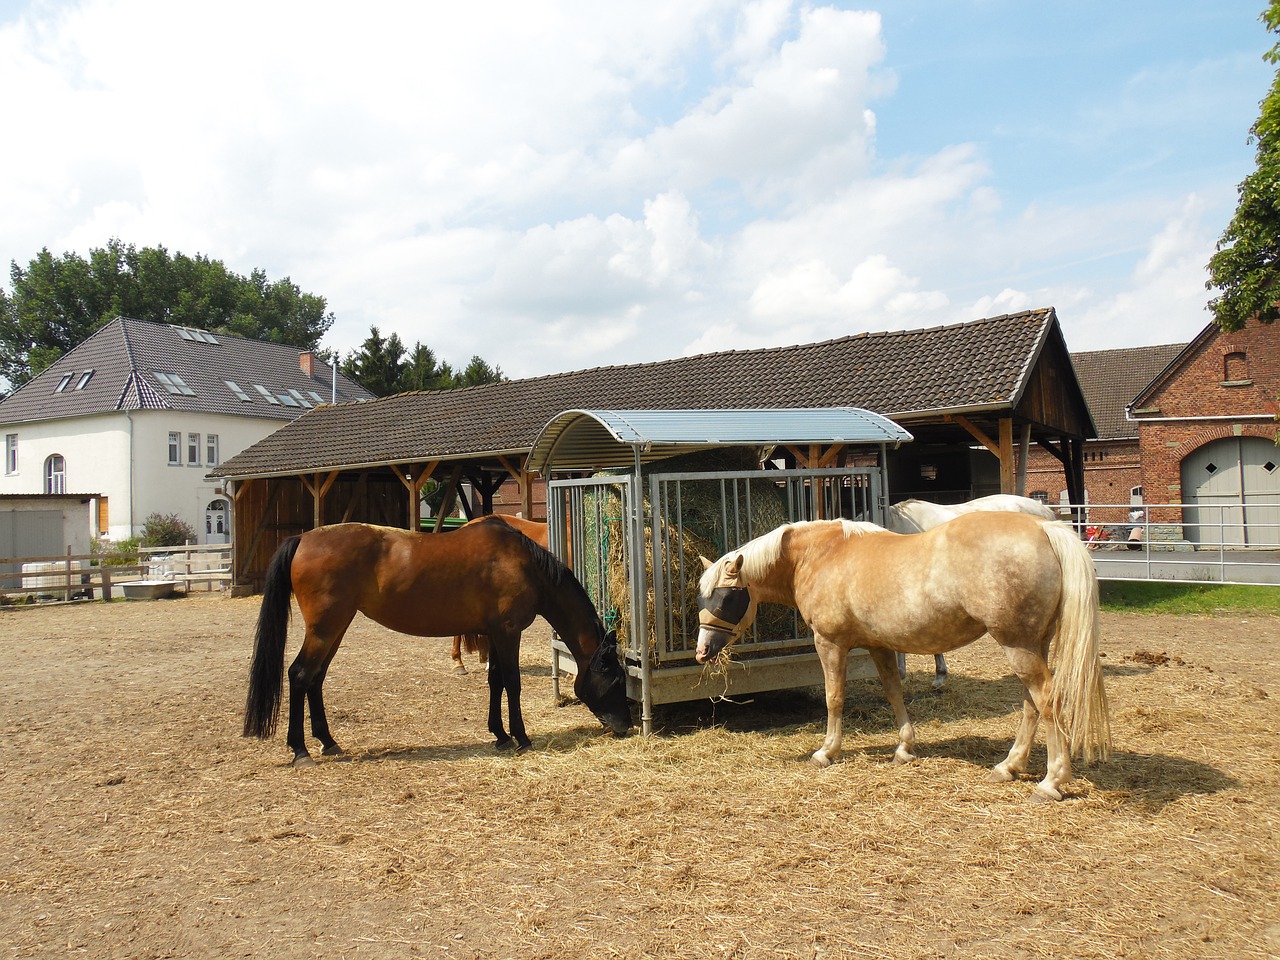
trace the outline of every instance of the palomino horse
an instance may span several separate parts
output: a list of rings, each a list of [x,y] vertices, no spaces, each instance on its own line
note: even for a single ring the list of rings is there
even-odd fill
[[[478,654],[480,665],[487,665],[489,654],[489,641],[487,636],[483,634],[470,633],[455,636],[453,640],[452,657],[455,675],[464,676],[468,673],[462,658],[463,651]],[[548,545],[547,523],[506,515],[492,514],[470,520],[464,527],[491,519],[501,520],[530,538],[545,549]]]
[[[1031,498],[1005,494],[998,494],[979,498],[961,504],[943,505],[924,500],[910,499],[889,506],[886,511],[886,528],[897,533],[918,533],[935,527],[965,513],[980,511],[1005,511],[1026,513],[1047,520],[1055,519],[1053,512],[1045,505]],[[938,653],[935,657],[935,677],[932,683],[933,689],[942,689],[948,674],[945,657]],[[906,677],[906,654],[898,653],[897,660],[900,679]]]
[[[912,761],[915,733],[904,703],[893,652],[939,653],[970,643],[987,631],[1003,649],[1025,688],[1023,714],[1012,749],[991,775],[994,780],[1009,782],[1025,772],[1040,716],[1047,721],[1048,773],[1035,789],[1037,799],[1061,799],[1060,786],[1071,779],[1071,755],[1082,751],[1086,761],[1110,748],[1109,718],[1100,662],[1097,581],[1088,552],[1070,527],[1018,514],[981,512],[964,515],[926,533],[906,537],[870,524],[842,520],[801,522],[783,526],[708,564],[701,580],[697,661],[707,662],[753,622],[759,602],[782,603],[796,608],[812,630],[825,677],[828,733],[812,761],[824,767],[840,757],[847,654],[852,647],[868,648],[899,727],[898,762]],[[1049,662],[1051,646],[1057,667],[1051,674]]]
[[[290,694],[287,744],[294,750],[294,765],[311,765],[303,730],[304,704],[310,707],[312,732],[328,756],[342,752],[329,731],[322,695],[324,678],[346,630],[358,612],[395,631],[418,636],[446,636],[479,631],[491,639],[489,726],[498,747],[530,747],[520,710],[520,634],[539,614],[550,623],[574,655],[578,670],[574,693],[616,735],[626,735],[632,721],[614,634],[606,634],[588,595],[570,571],[548,552],[504,523],[490,521],[440,536],[354,522],[324,526],[285,540],[269,564],[258,622],[243,733],[265,739],[273,734],[278,720],[291,593],[295,596],[306,627],[301,649],[288,671]],[[511,733],[502,726],[501,697],[506,691]]]

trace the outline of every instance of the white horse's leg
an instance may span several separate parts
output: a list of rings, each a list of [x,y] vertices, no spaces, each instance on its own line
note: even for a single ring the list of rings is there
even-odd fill
[[[932,683],[932,689],[942,689],[945,684],[948,674],[948,670],[945,658],[942,654],[935,654],[935,677]]]
[[[827,710],[827,731],[823,744],[811,757],[812,762],[819,767],[827,767],[839,759],[841,751],[844,702],[847,677],[847,649],[815,634],[815,646],[823,669]]]
[[[883,648],[870,648],[869,653],[880,677],[884,694],[894,713],[899,729],[900,741],[895,751],[895,762],[904,763],[917,759],[915,755],[911,752],[915,744],[915,732],[904,702],[901,682],[896,669],[896,660],[894,652]]]

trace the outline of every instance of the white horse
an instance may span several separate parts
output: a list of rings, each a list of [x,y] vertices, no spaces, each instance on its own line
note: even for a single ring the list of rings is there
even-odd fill
[[[1050,508],[1034,499],[1008,494],[998,494],[975,499],[961,504],[943,505],[924,500],[910,499],[889,506],[886,511],[886,528],[894,532],[910,534],[924,532],[965,513],[984,511],[1004,511],[1024,513],[1052,521],[1056,518]],[[935,658],[935,676],[931,686],[935,689],[942,689],[948,675],[948,668],[944,657],[939,653]],[[900,678],[906,677],[906,655],[899,652],[897,659]]]
[[[695,659],[706,663],[754,621],[758,604],[768,602],[794,606],[811,629],[824,674],[827,710],[827,736],[812,761],[826,767],[840,756],[848,650],[859,646],[868,649],[899,727],[898,762],[914,760],[915,732],[903,700],[893,652],[940,653],[968,644],[987,632],[1004,649],[1025,690],[1021,722],[1009,754],[992,772],[992,780],[1011,781],[1026,772],[1036,729],[1043,715],[1047,726],[1048,759],[1046,777],[1036,786],[1036,799],[1061,799],[1060,786],[1071,779],[1071,755],[1081,751],[1086,761],[1110,748],[1110,726],[1099,651],[1100,631],[1097,579],[1088,551],[1070,527],[1017,514],[981,512],[962,516],[928,532],[906,537],[871,524],[840,520],[800,522],[783,526],[707,564],[699,585],[699,630]],[[1051,647],[1057,669],[1049,669]]]

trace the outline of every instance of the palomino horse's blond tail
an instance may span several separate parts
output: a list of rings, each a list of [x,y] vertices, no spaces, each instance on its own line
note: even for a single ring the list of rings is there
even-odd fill
[[[1051,648],[1054,671],[1051,693],[1052,716],[1066,737],[1071,755],[1082,753],[1085,762],[1090,762],[1097,751],[1104,759],[1111,746],[1109,709],[1103,681],[1099,650],[1101,632],[1097,578],[1089,553],[1073,530],[1063,523],[1045,523],[1043,528],[1062,568],[1062,592],[1057,630]]]

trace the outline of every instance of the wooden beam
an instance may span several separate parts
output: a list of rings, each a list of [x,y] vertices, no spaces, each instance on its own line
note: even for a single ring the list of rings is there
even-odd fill
[[[998,444],[990,439],[982,430],[962,415],[956,414],[950,414],[945,417],[945,421],[957,423],[967,431],[981,444],[996,456],[1000,458],[1000,449]]]
[[[420,506],[421,490],[434,471],[440,461],[429,461],[423,464],[405,465],[403,474],[399,466],[393,466],[394,473],[408,492],[409,497],[408,508],[408,529],[415,531],[420,529],[421,510]]]
[[[999,422],[999,434],[1000,438],[999,447],[1001,493],[1012,494],[1016,492],[1016,463],[1013,444],[1013,423],[1011,417],[1002,417]]]

